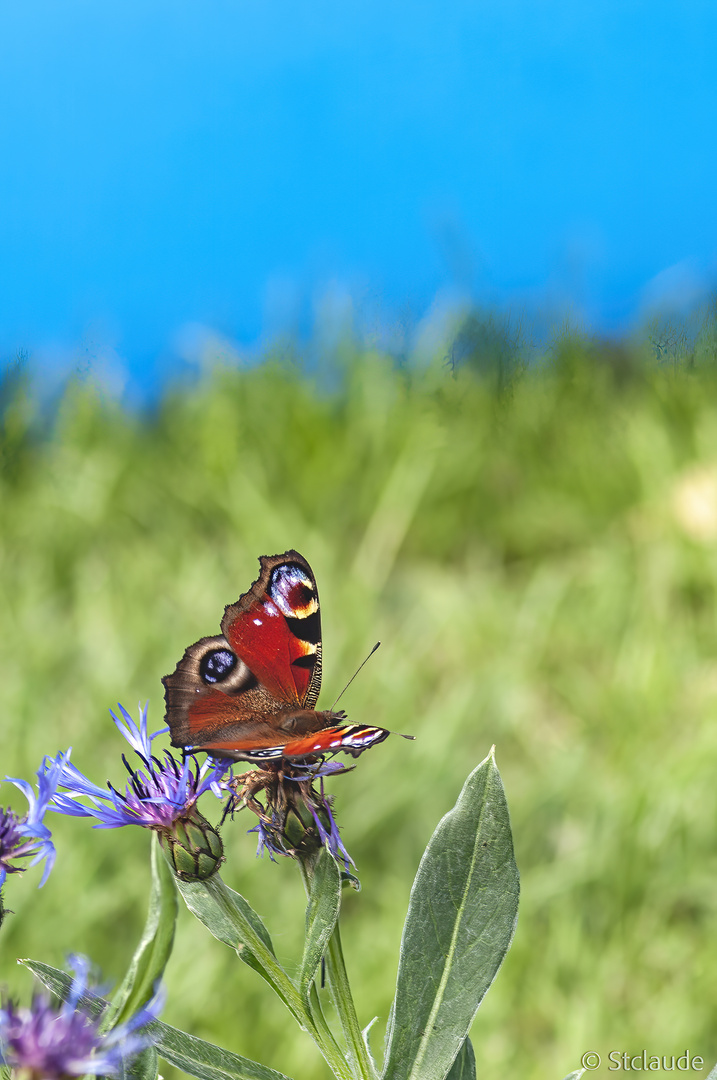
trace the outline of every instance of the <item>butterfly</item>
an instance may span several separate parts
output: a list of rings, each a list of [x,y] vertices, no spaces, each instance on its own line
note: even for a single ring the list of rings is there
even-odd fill
[[[343,750],[355,758],[364,750],[388,738],[388,730],[343,723],[346,713],[315,709],[321,686],[322,656],[320,609],[316,581],[308,561],[294,549],[281,554],[260,557],[260,576],[236,603],[226,606],[221,625],[222,635],[203,638],[187,648],[173,673],[164,677],[166,716],[173,746],[206,751],[216,756],[259,763],[278,759],[303,760]]]

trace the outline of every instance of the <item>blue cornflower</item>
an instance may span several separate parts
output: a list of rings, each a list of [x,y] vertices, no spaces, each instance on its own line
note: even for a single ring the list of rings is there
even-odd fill
[[[257,856],[267,852],[272,859],[277,855],[296,857],[325,846],[336,860],[343,862],[347,872],[353,862],[344,846],[331,808],[332,798],[324,793],[324,777],[347,772],[352,770],[336,762],[325,762],[318,766],[283,762],[281,769],[269,766],[248,772],[224,782],[224,786],[233,793],[235,804],[240,803],[250,808],[258,817],[258,823],[248,831],[258,833]],[[316,779],[320,781],[319,791],[313,786]],[[264,804],[257,797],[261,792],[264,796]]]
[[[131,1020],[101,1035],[99,1029],[101,1017],[92,1015],[83,1009],[81,999],[86,992],[89,963],[84,957],[74,956],[69,959],[74,975],[67,1001],[59,1005],[53,1004],[45,993],[35,994],[30,1008],[19,1008],[12,1002],[5,1002],[0,1010],[0,1063],[44,1080],[87,1074],[113,1074],[118,1072],[124,1061],[152,1043],[151,1038],[138,1030],[155,1019],[161,1007],[161,998],[158,994]]]
[[[14,860],[32,857],[28,866],[32,866],[45,859],[45,866],[40,886],[44,884],[53,866],[56,855],[49,828],[42,821],[60,782],[66,760],[65,755],[59,755],[50,767],[44,766],[37,772],[37,797],[29,783],[21,779],[7,778],[24,794],[29,806],[28,812],[21,817],[10,808],[6,810],[0,809],[0,889],[4,883],[8,873],[20,872],[28,867],[14,864]]]
[[[70,795],[59,793],[52,800],[52,808],[68,815],[97,818],[97,828],[113,828],[133,824],[159,830],[167,828],[193,808],[200,796],[210,789],[221,798],[219,782],[227,767],[225,762],[206,762],[200,767],[195,757],[187,755],[181,764],[165,749],[163,761],[152,754],[151,742],[161,731],[148,736],[147,723],[147,708],[141,709],[139,727],[120,704],[123,721],[111,712],[115,724],[146,768],[133,770],[123,754],[122,758],[130,777],[124,795],[108,782],[106,790],[87,779],[69,760],[65,761],[60,784]],[[77,801],[81,796],[89,799],[89,806]]]
[[[120,704],[121,719],[111,713],[115,724],[142,762],[144,768],[132,769],[125,756],[121,756],[130,777],[123,794],[108,782],[106,789],[97,786],[65,758],[60,785],[66,791],[55,794],[51,802],[51,809],[68,815],[96,818],[96,828],[113,828],[136,824],[156,831],[179,876],[207,878],[217,869],[222,857],[221,842],[218,835],[198,811],[196,805],[200,796],[210,789],[219,799],[224,794],[219,782],[229,763],[221,761],[206,761],[200,766],[195,756],[186,755],[180,764],[167,749],[161,759],[152,753],[151,742],[161,731],[149,735],[147,728],[147,708],[141,709],[139,727]],[[175,859],[177,843],[182,850],[191,850],[190,863],[179,856],[179,865]]]

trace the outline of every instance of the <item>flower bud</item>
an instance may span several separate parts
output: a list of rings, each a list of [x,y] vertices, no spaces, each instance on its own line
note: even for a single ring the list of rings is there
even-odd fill
[[[207,880],[217,871],[224,860],[222,841],[217,831],[195,808],[189,817],[178,819],[172,826],[158,832],[159,840],[165,854],[177,876],[181,881]]]
[[[289,807],[283,829],[283,837],[297,854],[304,855],[309,855],[318,853],[323,845],[323,838],[317,826],[317,822],[309,807],[303,801],[296,799]],[[320,819],[326,833],[330,832],[331,826],[328,816],[322,808],[317,807],[313,811]]]

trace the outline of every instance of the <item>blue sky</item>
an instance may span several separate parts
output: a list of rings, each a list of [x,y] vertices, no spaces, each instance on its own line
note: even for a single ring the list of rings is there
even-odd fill
[[[0,0],[0,349],[4,357],[21,347],[47,361],[110,347],[138,373],[162,356],[166,366],[197,323],[244,344],[286,330],[306,331],[325,297],[348,292],[369,319],[422,318],[437,294],[456,289],[487,303],[570,308],[598,329],[611,330],[639,316],[650,296],[688,304],[717,280],[717,7],[712,0],[472,0],[307,0],[22,0]]]

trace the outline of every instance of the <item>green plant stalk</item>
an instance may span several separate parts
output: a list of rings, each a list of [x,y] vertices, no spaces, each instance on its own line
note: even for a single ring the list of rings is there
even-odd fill
[[[146,1004],[154,991],[155,983],[163,977],[165,968],[171,956],[173,947],[178,905],[173,873],[163,855],[157,838],[153,835],[150,849],[151,885],[148,915],[141,939],[137,946],[124,979],[112,998],[111,1007],[104,1016],[101,1030],[105,1031],[125,1021]]]
[[[327,1063],[338,1080],[357,1080],[334,1037],[326,1021],[320,1008],[305,1005],[292,981],[288,977],[279,964],[271,964],[267,957],[262,957],[262,961],[271,977],[270,984],[284,1001],[302,1028],[311,1036]],[[373,1080],[373,1076],[369,1074],[366,1080]]]
[[[327,982],[353,1064],[361,1080],[376,1080],[376,1073],[362,1035],[352,996],[344,960],[338,922],[330,939],[325,960]],[[310,895],[311,868],[309,859],[298,858],[307,897]],[[311,996],[312,1016],[317,1005],[320,1006],[315,989]],[[325,1021],[321,1012],[321,1019]]]
[[[277,969],[272,972],[272,981],[274,988],[280,994],[301,1027],[310,1034],[324,1058],[338,1080],[356,1080],[354,1075],[324,1017],[317,995],[315,1001],[305,1005],[294,985],[278,964]]]
[[[326,974],[329,987],[349,1050],[362,1078],[366,1080],[376,1080],[376,1072],[361,1031],[352,996],[341,943],[340,929],[338,922],[330,939],[326,959]]]
[[[316,986],[314,984],[311,989],[308,1003],[308,1007],[313,1021],[317,1029],[321,1032],[323,1037],[335,1047],[336,1052],[340,1057],[344,1067],[348,1067],[345,1057],[332,1032],[324,1015]],[[349,1075],[354,1079],[349,1070]]]
[[[177,886],[187,902],[192,889],[212,898],[223,919],[234,931],[230,938],[210,928],[211,932],[233,948],[237,949],[237,942],[247,946],[258,964],[255,968],[264,978],[287,1007],[303,1030],[309,1034],[338,1080],[357,1080],[320,1011],[316,1016],[304,1001],[297,988],[276,958],[250,925],[242,918],[228,898],[226,886],[217,874],[206,882],[184,883],[177,879]],[[196,913],[192,904],[188,902],[189,909]]]

